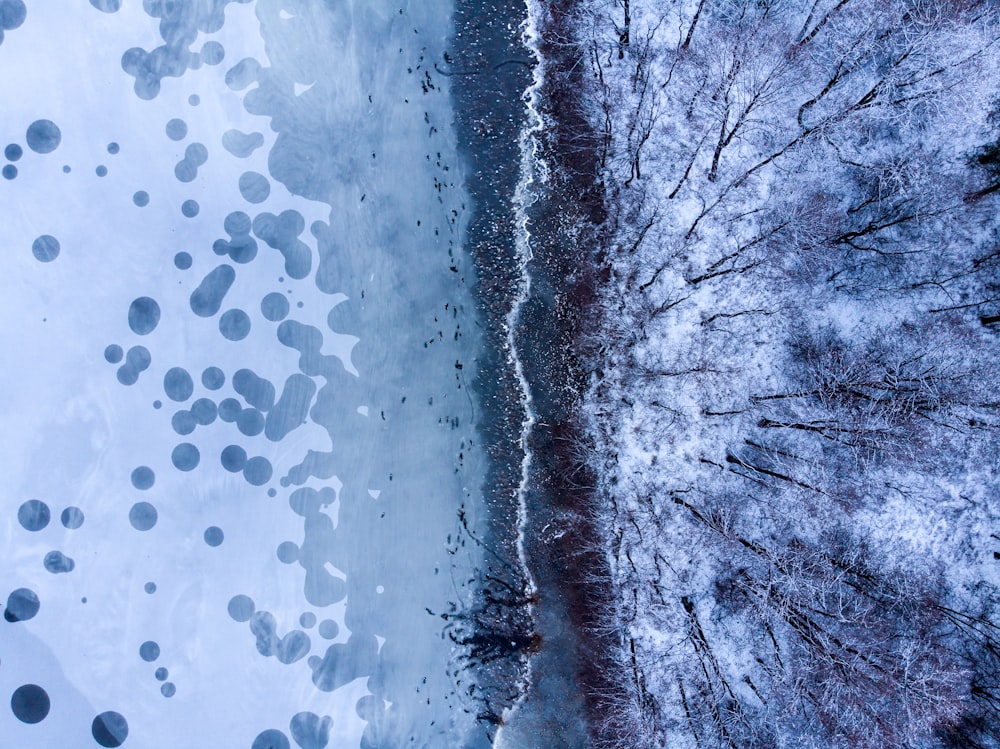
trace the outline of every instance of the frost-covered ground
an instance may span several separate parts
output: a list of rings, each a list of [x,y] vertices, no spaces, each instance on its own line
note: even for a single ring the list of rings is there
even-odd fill
[[[592,133],[581,133],[581,146],[599,150],[609,218],[604,226],[609,282],[602,294],[588,407],[591,443],[579,448],[602,474],[599,508],[618,599],[604,619],[619,637],[619,683],[629,696],[608,695],[601,737],[616,746],[867,747],[1000,746],[998,631],[997,379],[998,167],[1000,28],[993,3],[922,0],[689,0],[663,3],[595,0],[576,4],[574,42],[588,53],[592,85],[584,97]]]
[[[0,733],[10,745],[167,747],[479,746],[486,738],[463,701],[470,684],[436,613],[467,602],[479,547],[466,543],[457,510],[475,527],[483,467],[464,372],[473,371],[478,342],[461,246],[466,213],[446,79],[434,73],[451,29],[451,4],[325,3],[311,0],[27,2],[0,0],[3,178],[0,187],[3,458],[5,488],[0,494],[0,574],[5,616],[0,635]]]

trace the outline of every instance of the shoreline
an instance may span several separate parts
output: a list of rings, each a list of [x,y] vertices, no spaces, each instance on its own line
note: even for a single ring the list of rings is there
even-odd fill
[[[514,335],[531,400],[533,422],[526,442],[531,459],[524,489],[527,514],[523,531],[526,562],[536,584],[535,620],[541,645],[531,658],[528,690],[511,717],[501,745],[575,748],[602,744],[602,727],[608,723],[607,702],[616,692],[614,653],[619,645],[600,618],[615,603],[601,533],[597,520],[596,477],[581,456],[588,435],[581,408],[591,373],[588,348],[600,321],[593,315],[602,270],[602,228],[606,216],[599,177],[600,146],[583,113],[575,109],[587,65],[582,65],[583,46],[549,41],[572,39],[572,0],[545,6],[529,2],[530,30],[534,32],[542,71],[531,99],[542,125],[533,132],[534,174],[526,175],[525,239],[530,242],[526,268],[530,284]]]
[[[525,416],[522,387],[516,375],[516,361],[508,341],[508,321],[523,283],[516,244],[517,226],[514,198],[520,179],[520,139],[526,116],[522,98],[531,78],[530,55],[509,19],[520,18],[517,0],[483,7],[468,0],[461,0],[455,4],[454,35],[449,45],[454,55],[435,67],[450,76],[460,153],[467,166],[466,190],[473,198],[465,248],[477,271],[472,293],[477,302],[483,347],[470,385],[480,412],[476,431],[489,460],[482,484],[486,516],[474,525],[486,535],[474,540],[486,549],[485,568],[479,571],[475,604],[455,617],[462,621],[456,643],[465,650],[464,660],[477,676],[478,720],[487,726],[491,742],[507,711],[520,697],[530,651],[536,646],[530,612],[530,583],[521,563],[518,545],[519,491],[524,457],[520,433]]]
[[[475,293],[484,325],[485,351],[472,387],[483,415],[479,434],[491,459],[486,479],[488,546],[493,554],[484,576],[480,591],[478,609],[470,614],[472,633],[464,642],[475,657],[487,641],[500,649],[477,661],[484,712],[478,716],[498,729],[494,745],[575,749],[601,744],[601,727],[609,723],[608,707],[614,702],[617,642],[600,618],[614,603],[610,572],[597,519],[596,477],[580,453],[588,432],[581,408],[592,370],[590,344],[597,328],[597,288],[603,275],[604,194],[599,179],[602,141],[575,106],[587,67],[581,63],[584,47],[545,40],[571,38],[573,0],[547,5],[511,3],[482,10],[466,1],[457,4],[453,68],[458,133],[470,168],[467,188],[475,201],[466,246],[476,265]],[[523,45],[522,27],[537,33],[535,51]],[[522,172],[525,146],[534,150],[531,175]],[[524,63],[537,52],[542,75],[532,83],[536,68]],[[531,116],[539,117],[542,127],[529,131]],[[522,560],[528,569],[513,569]]]

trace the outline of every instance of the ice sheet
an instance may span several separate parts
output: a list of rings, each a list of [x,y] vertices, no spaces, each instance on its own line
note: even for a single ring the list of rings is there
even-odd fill
[[[127,746],[431,746],[478,746],[486,739],[461,699],[471,675],[460,670],[439,613],[467,599],[477,552],[461,540],[458,509],[476,516],[482,465],[463,368],[476,357],[475,321],[461,241],[467,202],[452,138],[447,80],[434,71],[450,30],[450,4],[300,0],[48,3],[27,1],[24,23],[5,30],[0,50],[0,145],[12,144],[0,188],[0,329],[4,488],[0,495],[0,597],[27,588],[39,597],[37,614],[18,616],[25,598],[10,598],[0,630],[0,697],[36,697],[27,708],[0,708],[0,735],[22,747],[113,745],[123,734],[114,716],[93,727],[96,716],[113,710],[128,722]],[[43,688],[50,704],[45,717],[37,692],[15,692],[27,684]]]

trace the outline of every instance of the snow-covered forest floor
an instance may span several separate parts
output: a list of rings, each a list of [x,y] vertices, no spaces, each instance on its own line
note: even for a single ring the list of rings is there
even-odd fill
[[[603,740],[624,747],[1000,747],[1000,506],[997,441],[1000,424],[1000,10],[994,2],[930,0],[580,0],[573,35],[562,40],[585,51],[593,85],[581,95],[593,133],[581,133],[581,149],[600,149],[608,218],[603,227],[608,280],[601,291],[586,412],[591,440],[579,446],[580,457],[601,475],[595,516],[603,529],[617,601],[602,619],[619,639],[620,690],[607,694]]]

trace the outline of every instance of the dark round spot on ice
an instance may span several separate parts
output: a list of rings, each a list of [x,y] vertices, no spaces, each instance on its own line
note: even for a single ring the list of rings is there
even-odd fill
[[[223,61],[225,54],[224,46],[218,42],[213,40],[205,43],[202,47],[200,53],[200,57],[203,62],[208,65],[217,65]]]
[[[275,729],[269,729],[260,733],[255,739],[250,749],[290,749],[290,744],[286,736],[282,732]]]
[[[239,189],[244,199],[251,203],[257,204],[265,201],[269,195],[270,191],[270,185],[265,176],[253,171],[247,171],[242,174],[239,179]]]
[[[30,499],[21,504],[17,514],[19,522],[23,528],[29,531],[36,532],[41,530],[47,526],[51,518],[49,507],[43,501],[36,499]]]
[[[63,526],[68,529],[78,529],[84,524],[84,514],[78,507],[70,506],[64,509],[61,514],[60,519]]]
[[[190,106],[198,106],[200,103],[200,97],[196,94],[191,94],[188,98],[188,102]]]
[[[11,164],[7,164],[0,171],[3,177],[8,180],[12,180],[16,178],[18,173],[17,167]]]
[[[61,141],[61,131],[52,121],[45,119],[34,121],[26,130],[26,142],[29,148],[39,154],[47,154],[57,149]]]
[[[221,401],[218,406],[219,418],[223,421],[229,423],[236,421],[242,411],[242,407],[238,400],[231,398],[226,398]]]
[[[167,137],[175,141],[183,140],[187,136],[188,126],[184,120],[177,118],[173,118],[166,123],[165,130]]]
[[[186,472],[190,471],[196,468],[200,461],[200,454],[196,446],[190,443],[180,443],[172,450],[171,460],[174,466],[179,470]]]
[[[45,556],[43,560],[43,566],[49,572],[55,574],[71,572],[75,567],[75,563],[73,559],[58,551],[50,551]]]
[[[152,404],[153,408],[158,410],[163,407],[162,406],[162,402],[161,401],[157,399],[158,400],[154,400]]]
[[[148,594],[153,594],[156,592],[157,588],[156,584],[153,582],[147,582],[144,586],[144,591]]]
[[[272,498],[276,496],[276,492],[277,493],[275,489],[272,488],[268,490],[267,495]]]
[[[107,167],[103,165],[99,165],[95,170],[96,175],[99,177],[104,177],[107,175],[108,171]]]
[[[164,681],[168,678],[169,674],[168,669],[162,667],[158,667],[154,673],[154,678],[159,681]]]
[[[107,152],[112,155],[117,155],[120,151],[120,145],[116,142],[110,142],[107,147]]]
[[[185,183],[193,181],[197,176],[198,168],[204,164],[208,158],[208,152],[206,147],[200,143],[192,143],[186,147],[184,159],[176,164],[174,170],[176,178],[180,181]]]
[[[132,471],[130,478],[132,485],[137,489],[141,491],[147,490],[153,486],[155,482],[155,474],[151,468],[147,466],[139,466]]]
[[[205,369],[201,375],[201,379],[203,386],[210,390],[219,390],[225,383],[225,374],[219,367],[212,366]]]
[[[265,457],[257,456],[248,460],[243,472],[245,478],[247,482],[255,486],[260,486],[266,483],[271,479],[273,472],[270,462]]]
[[[121,0],[90,0],[91,5],[98,10],[107,13],[113,13],[118,11],[121,6]]]
[[[184,216],[190,218],[196,217],[200,210],[200,205],[196,200],[190,199],[184,201],[181,207],[181,211]]]
[[[124,356],[124,352],[121,346],[117,344],[109,344],[104,351],[104,357],[108,363],[116,364],[120,362]]]
[[[148,368],[151,362],[151,356],[148,350],[142,346],[132,346],[125,355],[125,362],[117,371],[117,378],[120,383],[127,386],[134,385],[137,381],[140,373]]]
[[[274,386],[270,381],[257,375],[253,370],[242,368],[234,373],[232,382],[234,390],[239,394],[251,405],[263,411],[268,411],[273,407],[276,393]]]
[[[180,367],[173,367],[166,372],[163,384],[166,395],[173,400],[177,402],[182,402],[188,400],[193,393],[194,384],[190,375],[186,370]]]
[[[224,222],[224,229],[230,235],[229,239],[218,239],[213,244],[213,251],[218,255],[227,255],[235,262],[243,264],[248,263],[256,257],[258,249],[257,241],[249,235],[252,228],[252,222],[249,216],[241,211],[235,211],[228,214]]]
[[[155,508],[152,504],[145,502],[138,502],[131,507],[129,514],[129,522],[136,530],[143,531],[147,531],[154,527],[158,519],[158,515]]]
[[[307,634],[299,630],[293,630],[283,637],[279,636],[277,632],[277,622],[272,613],[265,611],[257,611],[250,621],[250,629],[256,640],[256,650],[265,657],[277,657],[280,663],[289,664],[302,658],[308,653],[310,642]]]
[[[266,422],[264,416],[259,410],[252,408],[242,409],[235,419],[238,430],[243,434],[250,437],[258,435],[264,430]]]
[[[197,421],[192,413],[187,410],[180,410],[174,414],[171,420],[171,425],[173,429],[178,435],[185,436],[192,433],[197,428]]]
[[[311,628],[316,625],[317,618],[315,614],[311,612],[305,612],[300,615],[299,621],[300,625],[305,628]]]
[[[255,611],[255,605],[252,599],[245,595],[239,594],[230,599],[227,609],[229,614],[232,619],[238,622],[246,622],[250,620]]]
[[[132,301],[128,311],[128,323],[131,330],[139,335],[147,335],[155,329],[160,319],[160,308],[157,302],[149,297],[139,297]]]
[[[150,51],[137,47],[130,48],[121,56],[121,66],[124,71],[135,78],[133,89],[141,99],[150,100],[156,97],[160,90],[162,79],[166,76],[179,77],[189,66],[193,69],[201,65],[197,54],[191,54],[188,48],[193,35],[189,37],[179,36],[176,31],[188,25],[177,23],[175,18],[161,23],[160,34],[169,42]],[[154,1],[148,0],[143,4],[148,13],[153,14],[165,7],[174,15],[187,12],[190,8],[184,3]],[[194,31],[193,12],[191,15],[190,31]]]
[[[15,143],[11,143],[5,147],[4,154],[9,161],[17,161],[23,156],[23,150],[21,146]]]
[[[224,533],[221,528],[215,526],[211,526],[204,531],[203,537],[206,544],[211,547],[218,547],[223,543],[224,537]]]
[[[303,749],[325,749],[329,741],[329,733],[333,720],[328,716],[321,717],[311,712],[300,712],[292,717],[290,724],[290,731],[295,742]]]
[[[42,235],[35,239],[32,245],[32,252],[35,258],[41,262],[50,262],[56,259],[60,252],[60,243],[56,238],[50,235]]]
[[[285,272],[294,279],[303,279],[308,275],[312,262],[311,249],[298,238],[305,229],[305,218],[296,210],[284,210],[280,215],[264,212],[255,217],[253,224],[253,233],[271,247],[280,251],[285,259]]]
[[[244,133],[236,129],[232,129],[225,132],[222,137],[222,145],[229,153],[238,158],[247,158],[258,148],[264,145],[264,137],[260,132]]]
[[[224,313],[219,320],[219,328],[221,333],[227,340],[234,341],[240,341],[247,337],[251,328],[251,322],[249,317],[243,310],[237,309],[231,309]]]
[[[285,296],[278,292],[273,292],[266,295],[261,302],[261,313],[268,321],[277,322],[282,320],[289,314],[290,308],[288,301]]]
[[[127,721],[120,713],[113,711],[107,711],[100,714],[93,720],[91,729],[94,739],[100,746],[108,748],[120,747],[125,741],[129,731]]]
[[[30,620],[37,614],[40,608],[40,600],[35,592],[26,588],[18,588],[10,593],[7,599],[6,608],[4,615],[5,620],[11,623]]]
[[[206,426],[214,422],[217,417],[217,406],[212,400],[205,398],[199,398],[191,405],[190,413],[199,425]]]
[[[173,697],[176,693],[176,688],[174,684],[170,682],[165,682],[167,683],[162,684],[160,689],[161,693],[165,698],[169,698]]]
[[[222,239],[217,239],[213,244],[213,251],[218,255],[228,255],[233,261],[242,264],[250,263],[257,256],[257,242],[247,234],[233,236],[230,240]]]
[[[276,552],[278,559],[285,564],[291,564],[299,560],[299,548],[293,541],[285,541],[278,545]]]
[[[237,235],[246,234],[250,232],[252,228],[252,221],[248,214],[242,211],[233,211],[228,214],[224,220],[224,230],[231,235]]]
[[[68,165],[64,165],[62,168],[63,173],[68,174],[71,172],[71,167]]]
[[[229,445],[222,450],[220,458],[221,463],[224,469],[232,473],[242,471],[247,462],[247,454],[243,447],[236,445]]]
[[[153,662],[157,660],[160,654],[160,646],[154,641],[145,641],[140,645],[139,652],[140,658],[144,661],[149,662]]]
[[[147,192],[141,190],[134,193],[133,198],[133,203],[138,207],[145,207],[149,202],[149,196]]]
[[[332,639],[336,638],[339,632],[339,626],[335,620],[327,619],[319,623],[318,631],[321,636],[326,639]]]
[[[11,698],[11,709],[15,717],[24,723],[31,724],[39,723],[46,718],[50,710],[50,699],[46,691],[40,686],[33,684],[25,684],[16,689]]]
[[[174,259],[174,264],[177,269],[182,270],[187,270],[192,266],[193,260],[192,256],[189,253],[182,251],[175,254]]]
[[[235,280],[236,274],[232,266],[223,263],[211,271],[205,276],[190,297],[189,302],[192,312],[201,317],[210,317],[216,314],[220,309],[223,299]]]

